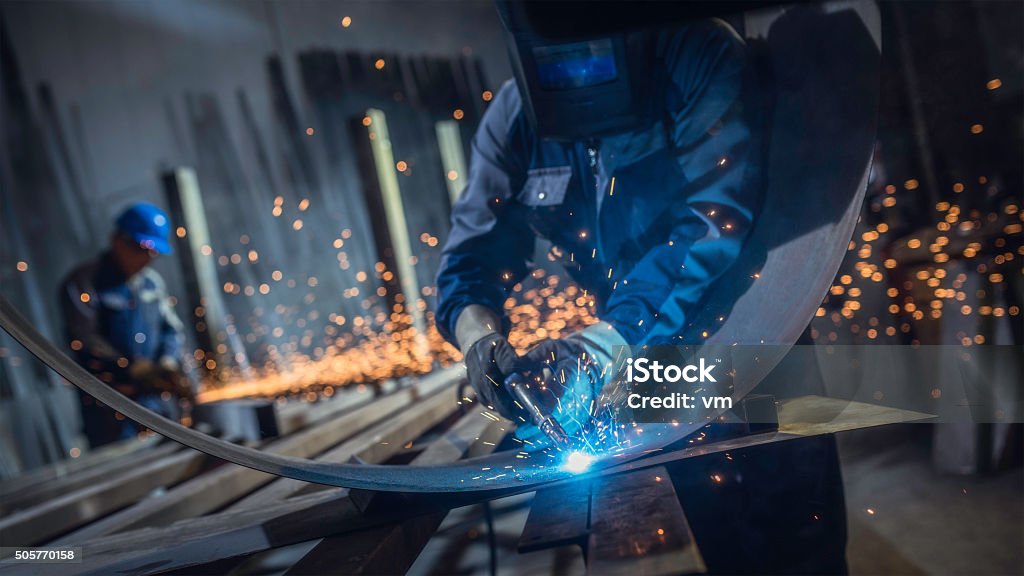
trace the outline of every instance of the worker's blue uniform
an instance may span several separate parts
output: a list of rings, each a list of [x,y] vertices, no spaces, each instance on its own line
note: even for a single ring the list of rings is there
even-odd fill
[[[598,318],[611,324],[631,345],[679,343],[690,314],[706,290],[735,261],[757,214],[761,191],[761,127],[745,46],[732,29],[717,21],[699,21],[657,35],[658,61],[645,77],[657,85],[663,113],[651,129],[586,142],[564,143],[537,138],[523,110],[516,83],[506,82],[489,107],[473,141],[468,185],[453,208],[452,225],[438,274],[437,324],[444,336],[453,341],[458,314],[469,304],[485,305],[504,319],[503,305],[512,286],[524,279],[536,236],[551,241],[555,255],[579,285],[595,297]],[[816,546],[824,552],[806,558],[786,557],[767,562],[767,544],[751,545],[747,565],[708,558],[710,568],[727,566],[729,571],[844,571],[845,524],[833,522],[843,513],[841,480],[837,464],[818,477],[790,477],[784,469],[771,474],[755,472],[773,467],[752,467],[744,480],[751,491],[787,486],[815,500],[819,516],[828,512],[828,527],[807,515],[808,526],[787,524],[783,531],[800,534],[805,549]],[[795,505],[758,499],[757,506],[738,511],[734,522],[748,524],[738,532],[780,529],[771,523],[772,507]],[[832,437],[822,437],[805,446],[827,463],[836,464]],[[716,549],[723,560],[730,554],[726,546]],[[715,507],[713,494],[703,505]]]
[[[176,418],[178,414],[174,398],[161,398],[160,392],[145,389],[132,382],[127,369],[133,361],[144,359],[157,363],[165,356],[180,362],[184,344],[182,324],[170,305],[163,280],[157,272],[147,267],[129,279],[124,277],[108,252],[72,271],[62,284],[59,295],[67,339],[76,360],[100,379],[122,390],[143,406],[170,418]],[[131,421],[115,413],[88,394],[81,393],[83,424],[92,447],[137,435],[138,429]]]
[[[484,117],[473,144],[468,185],[453,209],[453,227],[446,245],[438,277],[438,326],[451,339],[459,313],[468,304],[480,304],[500,313],[509,288],[524,278],[535,235],[550,240],[572,277],[597,298],[597,316],[613,325],[629,344],[670,343],[683,331],[689,308],[698,301],[705,288],[735,261],[758,204],[759,151],[743,92],[746,75],[743,44],[728,27],[704,21],[658,38],[666,76],[663,114],[651,129],[592,142],[564,143],[537,139],[523,111],[516,84],[508,82],[498,93]],[[651,70],[652,80],[665,74]]]

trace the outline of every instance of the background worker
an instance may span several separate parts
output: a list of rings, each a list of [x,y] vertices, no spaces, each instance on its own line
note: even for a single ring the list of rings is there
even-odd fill
[[[182,324],[169,301],[162,277],[149,266],[158,255],[171,253],[169,217],[159,208],[148,203],[138,203],[129,207],[117,218],[108,249],[97,257],[76,267],[63,282],[59,294],[66,335],[77,361],[92,373],[147,408],[172,419],[179,418],[179,399],[192,397],[192,384],[183,369],[183,340]],[[139,429],[133,422],[100,403],[88,394],[80,393],[84,430],[92,447],[135,436]]]
[[[517,423],[522,414],[504,385],[507,376],[543,363],[554,373],[574,374],[550,410],[569,433],[584,427],[590,402],[602,388],[602,369],[610,363],[616,346],[679,345],[688,320],[706,290],[734,263],[756,216],[762,190],[759,104],[744,43],[728,25],[716,20],[698,20],[660,30],[637,20],[644,17],[645,3],[599,3],[595,5],[576,3],[498,2],[509,37],[515,81],[506,83],[491,103],[474,138],[468,184],[453,210],[452,225],[437,278],[439,329],[465,354],[468,377],[483,402]],[[711,572],[845,573],[845,520],[841,478],[832,437],[773,447],[735,464],[730,486],[709,486],[706,458],[679,464],[672,475]],[[507,341],[508,322],[502,307],[511,287],[525,278],[537,237],[551,242],[570,276],[595,299],[600,322],[559,340],[548,339],[520,357]]]

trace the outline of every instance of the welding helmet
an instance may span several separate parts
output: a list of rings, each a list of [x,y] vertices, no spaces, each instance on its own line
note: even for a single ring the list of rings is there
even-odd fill
[[[141,246],[161,254],[170,254],[172,250],[169,240],[170,234],[170,221],[166,213],[158,207],[152,204],[141,202],[132,205],[122,212],[116,221],[115,226],[117,232],[133,240]]]
[[[702,0],[598,0],[578,1],[556,0],[496,0],[497,10],[506,32],[512,66],[525,114],[540,138],[568,141],[582,140],[647,128],[660,118],[668,82],[668,72],[657,48],[657,32],[687,20],[729,15],[776,4],[779,0],[736,0],[729,2]]]
[[[636,18],[635,2],[537,2],[510,0],[497,0],[497,7],[506,32],[512,66],[525,112],[539,137],[560,140],[581,140],[642,128],[653,121],[654,82],[650,81],[655,58],[650,37],[639,30],[644,23]]]

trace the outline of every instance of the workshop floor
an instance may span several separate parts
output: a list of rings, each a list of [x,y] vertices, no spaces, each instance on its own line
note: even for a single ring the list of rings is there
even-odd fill
[[[848,559],[851,575],[901,574],[986,575],[1021,574],[1024,569],[1024,469],[1018,467],[1005,473],[980,477],[944,476],[932,471],[926,429],[909,426],[887,427],[844,434],[839,437],[847,504],[849,536]],[[416,575],[453,574],[488,574],[489,566],[487,535],[478,507],[454,511],[409,572]],[[500,575],[581,574],[585,570],[579,548],[570,547],[518,556],[514,548],[529,511],[530,495],[507,498],[494,503]]]
[[[885,450],[876,447],[890,433],[884,428],[841,435],[839,442],[844,474],[849,533],[848,562],[852,574],[930,574],[1007,575],[1024,573],[1024,470],[1020,467],[989,476],[958,476],[937,474],[932,469],[927,438],[913,438],[893,444]]]

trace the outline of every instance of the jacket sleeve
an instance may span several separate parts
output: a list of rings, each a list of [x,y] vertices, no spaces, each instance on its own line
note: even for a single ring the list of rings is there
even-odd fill
[[[665,40],[665,60],[670,76],[667,112],[672,116],[666,136],[675,150],[678,178],[682,179],[678,200],[671,207],[672,228],[669,238],[646,253],[616,287],[608,301],[604,318],[632,345],[672,343],[684,330],[694,307],[709,286],[734,263],[750,229],[759,200],[757,143],[748,112],[743,105],[745,82],[748,74],[744,44],[730,29],[719,23],[705,22]]]
[[[509,82],[503,86],[486,112],[472,142],[468,183],[452,210],[452,227],[443,251],[437,278],[437,325],[443,336],[455,345],[455,325],[459,315],[466,306],[476,304],[489,308],[502,318],[503,327],[507,332],[508,324],[502,307],[510,288],[525,276],[534,241],[513,201],[513,183],[525,171],[523,154],[510,146],[510,132],[520,113],[519,97],[513,83]]]
[[[174,309],[168,296],[165,284],[162,278],[157,275],[155,282],[158,293],[159,308],[161,320],[160,329],[161,338],[157,358],[166,357],[172,358],[180,364],[184,365],[182,356],[184,347],[184,326]]]
[[[126,381],[128,363],[119,350],[112,345],[99,331],[97,294],[87,273],[76,271],[64,281],[60,289],[59,298],[66,335],[78,363],[94,374],[101,376],[107,373],[112,381]]]

